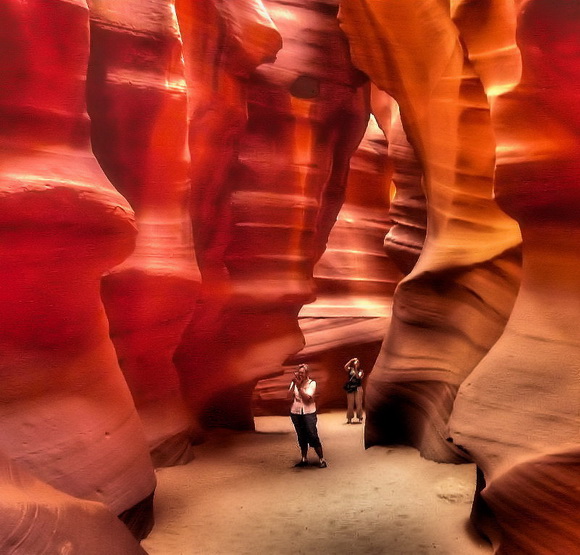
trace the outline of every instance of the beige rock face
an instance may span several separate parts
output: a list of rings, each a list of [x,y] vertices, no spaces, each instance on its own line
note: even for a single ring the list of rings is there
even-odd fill
[[[163,465],[189,461],[192,455],[189,434],[191,418],[181,395],[179,381],[172,359],[184,329],[192,314],[200,280],[194,253],[189,205],[190,182],[189,177],[190,158],[187,146],[187,93],[181,43],[173,3],[168,0],[131,1],[90,0],[91,34],[91,54],[88,72],[88,105],[92,123],[92,145],[99,162],[114,186],[128,199],[135,211],[139,231],[135,250],[129,258],[109,272],[102,281],[102,293],[110,323],[110,332],[124,373],[144,425],[154,464]]]
[[[495,147],[484,88],[474,72],[448,7],[436,0],[413,3],[345,0],[340,4],[343,27],[349,37],[355,62],[369,74],[378,87],[390,94],[399,104],[403,125],[423,169],[428,221],[428,230],[421,256],[411,272],[400,284],[395,294],[392,323],[370,381],[367,398],[368,417],[366,431],[367,444],[401,442],[417,446],[425,456],[442,461],[458,461],[463,456],[447,440],[447,423],[458,387],[499,337],[512,307],[518,284],[519,265],[515,249],[520,239],[517,225],[498,208],[492,193]],[[492,42],[487,52],[494,53]]]
[[[518,13],[517,40],[523,63],[522,79],[512,90],[498,97],[491,112],[497,141],[496,195],[501,206],[519,222],[523,239],[523,281],[504,334],[460,388],[450,425],[454,441],[466,449],[482,470],[481,496],[476,507],[481,527],[494,541],[499,553],[576,553],[580,542],[580,530],[577,523],[578,512],[580,417],[578,410],[580,391],[577,357],[580,341],[575,321],[580,301],[580,283],[578,279],[578,223],[580,166],[578,159],[580,120],[580,4],[576,2],[557,4],[536,0],[523,3]],[[485,517],[491,513],[496,519],[494,523]]]
[[[343,201],[349,158],[363,135],[368,115],[365,79],[351,64],[346,41],[336,22],[337,2],[310,2],[305,0],[293,4],[271,1],[263,4],[284,41],[275,62],[263,63],[247,82],[247,122],[239,139],[236,162],[228,169],[226,188],[219,191],[217,208],[212,212],[214,227],[201,227],[196,239],[204,284],[203,294],[176,358],[190,403],[203,420],[212,424],[223,422],[242,428],[252,428],[251,397],[254,384],[260,379],[279,371],[282,361],[302,348],[303,338],[297,324],[297,315],[302,305],[313,299],[312,266],[322,253],[330,230]],[[224,50],[226,70],[235,59],[236,50]],[[228,89],[223,85],[238,99],[239,89]],[[201,209],[201,219],[207,222],[208,215]],[[205,190],[211,197],[216,198],[215,190]],[[240,121],[234,108],[234,126]],[[215,166],[214,158],[208,160],[208,167]]]
[[[135,241],[134,215],[128,204],[109,183],[92,154],[89,139],[89,123],[85,107],[85,74],[89,51],[88,9],[84,1],[48,1],[30,3],[4,2],[1,9],[2,22],[0,68],[3,78],[0,99],[2,122],[0,129],[0,217],[2,221],[0,310],[4,321],[0,334],[0,366],[2,377],[0,392],[0,451],[19,467],[62,492],[86,500],[99,501],[114,514],[126,513],[139,503],[145,509],[154,488],[155,480],[140,422],[108,335],[108,325],[99,292],[101,274],[127,257]],[[143,520],[134,530],[139,536],[150,524],[146,509]],[[2,522],[0,535],[12,534]],[[11,480],[15,477],[3,471],[2,481]]]

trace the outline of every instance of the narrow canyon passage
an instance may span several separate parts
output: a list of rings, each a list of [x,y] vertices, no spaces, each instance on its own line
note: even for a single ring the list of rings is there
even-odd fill
[[[237,433],[221,430],[214,431],[205,443],[195,448],[196,458],[187,465],[157,470],[159,483],[156,495],[156,527],[142,545],[151,555],[282,555],[315,553],[329,555],[357,554],[416,555],[435,553],[453,555],[476,555],[492,553],[491,547],[469,530],[468,521],[475,480],[475,465],[440,464],[422,459],[415,449],[404,447],[363,449],[363,427],[357,424],[345,425],[344,412],[322,413],[319,417],[319,429],[329,467],[323,470],[314,466],[302,469],[292,468],[299,454],[290,420],[284,417],[260,417],[256,419],[257,433]]]

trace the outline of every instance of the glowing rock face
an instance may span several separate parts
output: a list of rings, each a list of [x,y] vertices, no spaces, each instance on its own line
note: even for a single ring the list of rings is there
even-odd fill
[[[491,537],[501,553],[577,553],[580,535],[577,517],[580,510],[579,490],[580,434],[578,359],[580,355],[580,336],[576,322],[580,304],[579,256],[580,168],[578,153],[580,146],[580,4],[576,2],[553,3],[542,0],[525,1],[518,17],[517,40],[522,56],[522,79],[514,89],[496,99],[491,114],[498,142],[496,188],[498,203],[520,223],[523,240],[523,271],[521,287],[504,333],[459,391],[450,425],[454,441],[465,448],[483,471],[481,496],[476,505],[476,517],[481,517],[480,527]],[[490,512],[498,518],[492,526],[487,516]]]
[[[201,237],[199,257],[204,284],[203,295],[176,357],[192,406],[202,412],[208,402],[214,406],[213,414],[239,427],[252,428],[251,393],[256,381],[279,370],[282,362],[301,348],[303,339],[297,324],[297,314],[303,304],[313,299],[312,267],[322,253],[329,233],[343,200],[349,158],[363,135],[368,115],[363,76],[351,65],[346,41],[336,22],[337,2],[320,3],[302,2],[290,4],[272,1],[263,3],[285,42],[274,63],[262,64],[248,82],[248,120],[239,141],[237,162],[230,167],[227,177],[228,189],[221,191],[221,210],[214,219],[213,235],[208,238],[207,226]]]
[[[155,464],[162,465],[185,462],[192,457],[189,437],[190,417],[181,395],[178,376],[171,360],[192,312],[200,280],[194,255],[189,206],[189,171],[190,159],[187,147],[187,93],[182,56],[182,46],[174,10],[170,0],[90,0],[91,34],[91,54],[88,72],[88,97],[92,128],[92,143],[97,158],[113,185],[125,196],[135,210],[139,232],[135,250],[129,258],[106,275],[102,283],[102,292],[118,357],[142,420]]]
[[[108,324],[99,291],[101,274],[127,257],[135,244],[134,214],[126,201],[110,185],[91,152],[89,138],[89,122],[85,108],[85,74],[89,51],[88,11],[85,2],[48,0],[29,3],[4,2],[0,10],[2,19],[1,44],[0,71],[3,76],[0,99],[3,120],[0,130],[1,155],[0,212],[2,221],[0,310],[4,322],[0,336],[0,366],[3,380],[0,392],[0,451],[24,470],[61,491],[80,498],[102,502],[113,514],[121,514],[151,496],[155,480],[141,425],[108,335]],[[14,479],[3,472],[3,479]],[[1,534],[14,532],[2,528]]]
[[[300,359],[309,361],[312,375],[319,385],[317,403],[318,408],[343,408],[345,396],[342,386],[345,380],[344,364],[356,354],[368,374],[379,351],[388,321],[386,316],[390,310],[394,288],[402,275],[383,250],[384,235],[389,231],[389,197],[392,174],[392,165],[388,157],[385,136],[373,117],[369,121],[364,137],[350,161],[350,169],[344,203],[329,237],[326,250],[314,268],[317,298],[315,302],[304,306],[300,313],[299,323],[307,344],[298,355]],[[254,393],[255,414],[288,414],[287,388],[296,367],[289,365],[282,376],[260,381]]]
[[[437,0],[419,2],[345,1],[340,4],[343,27],[349,37],[355,62],[368,73],[378,87],[389,93],[399,103],[403,125],[423,169],[428,211],[428,232],[420,258],[410,274],[401,282],[395,294],[392,324],[368,386],[366,440],[368,444],[402,442],[417,446],[425,456],[442,461],[459,461],[463,454],[447,441],[447,423],[458,387],[501,334],[514,300],[518,284],[518,259],[514,249],[521,241],[516,223],[500,211],[492,197],[495,146],[484,88],[475,74],[448,10]],[[490,42],[488,50],[493,53],[494,44]]]
[[[400,273],[386,255],[383,246],[384,238],[390,227],[389,212],[392,164],[388,157],[385,137],[373,116],[369,122],[366,133],[351,160],[345,200],[339,215],[330,235],[326,250],[314,269],[317,299],[313,305],[307,305],[302,312],[318,317],[339,316],[385,316],[385,311],[389,309],[394,288],[401,277]]]
[[[388,155],[394,169],[392,178],[395,189],[395,194],[390,204],[389,218],[393,222],[384,240],[385,250],[389,257],[405,275],[411,272],[417,261],[423,248],[426,234],[427,216],[426,200],[423,188],[423,170],[412,146],[408,141],[400,119],[400,113],[397,104],[385,94],[374,93],[373,108],[388,139]],[[385,104],[392,104],[387,111],[384,107]]]
[[[247,118],[247,78],[257,65],[273,60],[281,44],[280,36],[260,0],[247,0],[231,3],[177,0],[176,9],[182,37],[189,100],[189,148],[192,160],[190,171],[192,188],[190,204],[197,257],[202,276],[201,298],[175,358],[185,396],[197,415],[211,394],[228,387],[229,376],[219,376],[223,369],[221,358],[230,346],[230,333],[244,333],[246,322],[242,319],[242,327],[231,320],[225,307],[229,296],[230,280],[224,258],[231,236],[231,184],[228,177]],[[210,380],[207,392],[202,391],[198,384]],[[220,389],[219,379],[227,385]],[[219,380],[213,389],[212,381]]]

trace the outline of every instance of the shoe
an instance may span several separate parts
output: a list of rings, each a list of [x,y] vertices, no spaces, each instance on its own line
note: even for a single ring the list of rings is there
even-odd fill
[[[321,460],[319,464],[319,467],[322,468],[327,468],[327,464],[325,460]]]
[[[346,424],[352,424],[352,420],[350,419],[348,420],[347,420]]]
[[[308,462],[306,461],[300,461],[293,466],[296,467],[304,467],[308,466]]]

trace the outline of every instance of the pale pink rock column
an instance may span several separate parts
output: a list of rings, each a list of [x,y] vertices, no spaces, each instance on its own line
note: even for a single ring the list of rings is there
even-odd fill
[[[82,553],[86,555],[105,553],[112,555],[147,555],[136,539],[122,522],[105,507],[102,503],[80,499],[54,488],[18,467],[14,462],[0,454],[0,480],[2,491],[0,498],[0,509],[2,516],[2,523],[0,527],[0,553],[7,555],[28,555],[42,553]]]

